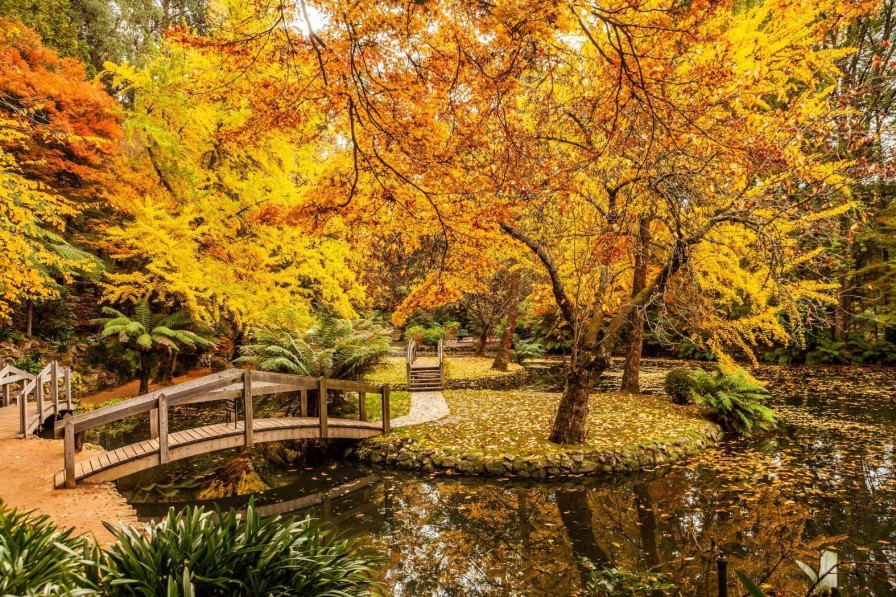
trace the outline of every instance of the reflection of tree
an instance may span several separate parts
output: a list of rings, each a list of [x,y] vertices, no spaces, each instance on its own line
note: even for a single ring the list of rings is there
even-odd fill
[[[646,483],[638,483],[633,486],[634,499],[638,517],[641,543],[641,550],[645,558],[648,570],[656,572],[661,564],[659,554],[657,542],[657,524],[649,488]],[[663,597],[664,593],[661,589],[654,589],[651,594],[655,597]]]
[[[582,561],[592,562],[597,568],[605,568],[610,566],[611,562],[609,557],[596,540],[592,524],[593,518],[587,490],[582,487],[569,490],[563,489],[556,491],[557,506],[563,523],[572,545],[572,553],[577,564],[583,587],[586,585],[590,574],[590,568]]]

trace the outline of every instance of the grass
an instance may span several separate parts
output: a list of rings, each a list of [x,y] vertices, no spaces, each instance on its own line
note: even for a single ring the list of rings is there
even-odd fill
[[[420,449],[439,448],[444,452],[458,454],[475,454],[487,457],[506,455],[532,455],[560,453],[568,450],[547,440],[560,394],[521,391],[458,390],[444,392],[452,414],[449,419],[417,426],[398,429],[392,436],[414,440]],[[667,399],[653,396],[612,393],[592,395],[589,419],[589,438],[585,444],[573,449],[583,451],[625,451],[642,445],[661,444],[688,437],[698,437],[707,423],[694,410],[673,405]],[[373,441],[390,441],[389,436]]]
[[[494,358],[469,356],[454,357],[452,356],[445,359],[446,367],[445,372],[447,380],[474,380],[498,378],[513,374],[522,369],[522,366],[514,363],[509,364],[508,371],[504,372],[490,369]],[[406,383],[406,362],[404,357],[390,357],[372,373],[365,377],[366,381],[378,384],[386,383],[396,385]]]
[[[409,414],[411,403],[411,396],[409,392],[405,391],[390,391],[390,418],[393,419]],[[382,419],[381,404],[381,400],[379,394],[366,394],[365,399],[368,419],[372,421],[378,421]]]

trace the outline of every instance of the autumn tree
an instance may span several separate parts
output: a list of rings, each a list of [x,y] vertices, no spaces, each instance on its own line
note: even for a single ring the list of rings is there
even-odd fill
[[[0,318],[8,319],[14,307],[25,307],[29,323],[33,304],[58,297],[62,284],[69,283],[74,276],[96,270],[97,262],[67,232],[87,206],[101,206],[113,182],[108,170],[117,153],[117,141],[121,133],[114,102],[97,84],[86,82],[84,65],[75,59],[61,58],[45,47],[35,32],[13,21],[0,20],[0,97],[0,248]]]

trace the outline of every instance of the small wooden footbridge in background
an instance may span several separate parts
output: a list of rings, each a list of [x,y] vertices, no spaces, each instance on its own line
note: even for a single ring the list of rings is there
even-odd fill
[[[5,438],[26,437],[36,432],[49,417],[58,417],[72,410],[72,371],[67,367],[62,367],[54,360],[36,375],[10,365],[0,368],[0,435],[0,439]]]
[[[390,432],[389,386],[342,380],[238,369],[233,369],[203,377],[78,415],[73,416],[71,397],[71,372],[53,363],[37,377],[6,367],[0,373],[5,408],[0,408],[0,424],[9,417],[8,411],[25,412],[25,426],[17,430],[19,438],[29,436],[49,421],[54,421],[55,435],[64,439],[64,468],[54,476],[55,487],[75,487],[79,481],[98,482],[109,481],[178,460],[215,451],[276,441],[310,439],[363,439]],[[134,417],[148,416],[149,422],[149,439],[106,452],[94,458],[76,461],[77,437],[86,431]],[[172,407],[222,401],[226,405],[227,422],[173,431],[168,427]],[[275,394],[297,394],[299,416],[279,416],[271,418],[255,418],[254,414],[255,398]],[[359,404],[357,419],[328,417],[328,393],[332,391],[357,393]],[[366,406],[366,394],[380,395],[381,421],[369,422]],[[316,396],[316,414],[309,417],[309,391]],[[11,393],[7,388],[18,388],[15,405],[9,405]],[[50,386],[50,400],[43,399],[46,384]]]
[[[442,391],[444,384],[444,355],[443,342],[440,338],[437,345],[435,357],[420,356],[418,345],[414,340],[410,340],[406,349],[406,369],[408,390],[412,392],[419,392]]]

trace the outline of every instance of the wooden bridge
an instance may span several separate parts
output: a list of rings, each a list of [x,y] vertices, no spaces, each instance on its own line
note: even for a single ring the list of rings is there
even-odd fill
[[[75,416],[67,416],[55,424],[55,434],[64,436],[64,469],[56,474],[54,481],[56,487],[74,487],[78,481],[100,482],[113,480],[174,461],[220,450],[285,440],[342,438],[347,439],[362,439],[390,432],[389,386],[350,381],[238,369],[230,369]],[[150,439],[128,445],[76,463],[76,437],[88,430],[149,413]],[[169,428],[169,414],[172,407],[224,401],[230,421],[172,432]],[[297,392],[299,401],[299,417],[254,418],[254,399],[261,396]],[[328,416],[328,395],[329,391],[358,392],[358,419],[332,418]],[[366,410],[367,393],[381,395],[382,421],[369,422]],[[309,416],[309,390],[317,394],[317,416]]]
[[[60,366],[54,360],[36,375],[7,364],[0,371],[0,438],[26,437],[40,430],[46,421],[51,418],[72,410],[71,369]]]
[[[440,338],[437,345],[435,357],[419,357],[418,352],[418,346],[414,340],[410,340],[406,349],[406,370],[408,391],[415,392],[438,391],[443,389],[444,383],[444,357],[443,342]]]

